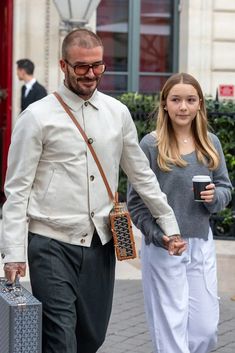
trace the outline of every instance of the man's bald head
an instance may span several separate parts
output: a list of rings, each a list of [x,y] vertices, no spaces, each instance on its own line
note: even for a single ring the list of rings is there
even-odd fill
[[[103,47],[102,41],[101,40],[98,35],[87,29],[81,28],[83,29],[76,29],[71,32],[64,38],[62,46],[62,59],[66,59],[68,54],[68,50],[73,46],[76,46],[89,49],[94,48],[99,46]]]

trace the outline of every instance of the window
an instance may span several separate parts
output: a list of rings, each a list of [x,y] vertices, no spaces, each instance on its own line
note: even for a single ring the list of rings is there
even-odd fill
[[[107,70],[100,86],[101,90],[111,93],[117,94],[127,91],[138,91],[142,93],[154,93],[160,90],[167,78],[178,69],[178,1],[170,0],[102,0],[101,1],[97,11],[97,33],[102,39],[104,43],[104,60],[107,66]]]
[[[165,81],[167,75],[168,77],[170,72],[172,72],[172,49],[171,45],[172,41],[171,24],[172,16],[171,5],[171,0],[145,0],[141,2],[141,12],[140,16],[141,20],[140,35],[140,68],[139,91],[144,92],[150,92],[159,91]]]
[[[127,89],[127,78],[128,72],[127,68],[128,60],[128,14],[129,6],[128,0],[102,0],[97,10],[97,33],[102,39],[104,46],[104,60],[107,67],[105,77],[102,81],[101,86],[103,91],[107,91],[116,93],[126,91]]]

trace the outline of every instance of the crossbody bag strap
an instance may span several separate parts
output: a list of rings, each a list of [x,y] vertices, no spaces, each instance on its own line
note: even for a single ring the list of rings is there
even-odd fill
[[[66,112],[72,120],[80,132],[86,143],[96,163],[102,177],[107,190],[108,194],[110,198],[113,202],[115,204],[118,200],[118,195],[119,194],[115,193],[115,198],[112,192],[105,174],[94,149],[90,143],[88,138],[86,134],[78,122],[74,115],[58,93],[57,92],[53,92],[53,93],[60,103]]]

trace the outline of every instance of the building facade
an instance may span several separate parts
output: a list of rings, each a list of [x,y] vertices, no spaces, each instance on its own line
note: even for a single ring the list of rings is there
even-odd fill
[[[167,78],[174,72],[182,71],[190,73],[196,77],[201,84],[204,92],[215,97],[218,84],[235,84],[235,8],[235,0],[97,0],[97,7],[85,25],[98,33],[102,38],[104,42],[107,69],[100,88],[105,92],[115,95],[129,91],[148,93],[158,92]],[[67,4],[67,0],[0,0],[1,47],[0,72],[0,145],[2,158],[1,163],[1,184],[3,183],[6,166],[6,156],[10,140],[10,133],[20,110],[20,89],[22,84],[16,77],[16,60],[23,58],[29,58],[36,64],[35,76],[51,93],[63,79],[58,65],[61,44],[67,28],[61,20],[56,3],[63,2]],[[77,6],[91,3],[93,0],[76,0]]]

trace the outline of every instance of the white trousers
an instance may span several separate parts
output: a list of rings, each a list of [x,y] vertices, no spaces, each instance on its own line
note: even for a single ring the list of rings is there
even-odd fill
[[[215,248],[212,234],[210,229],[208,240],[205,240],[197,238],[187,239],[187,250],[180,256],[170,256],[167,251],[152,244],[146,245],[143,238],[141,252],[143,287],[146,315],[149,328],[154,347],[154,353],[207,353],[214,349],[217,341],[217,329],[219,318],[219,303],[217,293],[217,281]]]

